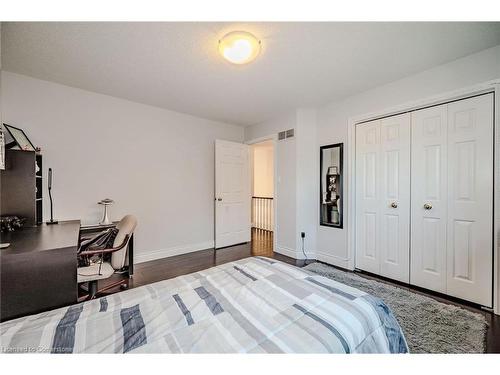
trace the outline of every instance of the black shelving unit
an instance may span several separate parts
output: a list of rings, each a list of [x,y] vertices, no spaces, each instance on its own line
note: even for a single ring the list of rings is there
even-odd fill
[[[40,225],[43,221],[43,178],[42,155],[32,151],[14,150],[6,150],[5,159],[6,169],[0,171],[0,177],[2,182],[0,214],[3,216],[8,215],[13,215],[26,218],[25,226],[31,226]]]

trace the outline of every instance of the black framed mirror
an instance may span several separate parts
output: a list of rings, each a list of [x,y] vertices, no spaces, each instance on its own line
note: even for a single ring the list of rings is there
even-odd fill
[[[329,145],[320,147],[320,225],[341,228],[343,227],[343,173],[342,169],[343,161],[343,143]]]

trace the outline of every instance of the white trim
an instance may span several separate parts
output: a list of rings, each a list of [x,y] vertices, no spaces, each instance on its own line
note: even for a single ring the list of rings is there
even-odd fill
[[[344,193],[348,198],[346,203],[347,210],[344,209],[344,215],[348,214],[344,221],[348,223],[347,227],[344,225],[345,230],[347,230],[347,240],[348,270],[354,270],[355,266],[355,256],[354,258],[355,250],[355,214],[351,215],[351,212],[355,213],[356,206],[355,205],[355,149],[355,129],[354,125],[351,125],[351,119],[349,119],[348,131],[347,148],[348,153],[347,162],[348,162],[347,169],[348,173],[347,178],[347,184],[344,184]]]
[[[261,143],[266,141],[271,140],[275,142],[277,139],[277,135],[275,134],[271,134],[271,135],[260,137],[245,141],[244,143],[251,145],[252,144]]]
[[[149,252],[136,254],[134,256],[134,264],[136,264],[159,259],[185,254],[197,251],[210,249],[214,249],[214,241],[206,241],[202,242],[193,244],[183,245],[172,247],[166,249],[162,249]]]
[[[277,233],[278,229],[277,220],[277,211],[278,201],[277,196],[278,188],[277,184],[278,180],[278,176],[277,167],[278,169],[277,160],[277,140],[278,142],[277,134],[273,134],[267,136],[255,138],[255,139],[245,141],[246,144],[250,145],[267,141],[272,141],[273,145],[273,183],[273,220],[273,249],[277,249],[277,240],[278,236]],[[253,173],[251,173],[251,180],[253,185]],[[251,164],[253,169],[253,159]],[[253,192],[253,188],[249,191]]]
[[[349,269],[353,270],[350,267],[350,260],[345,258],[339,257],[334,255],[316,251],[316,260],[327,263],[334,266],[340,267],[344,269]]]
[[[299,252],[294,249],[287,247],[278,245],[278,246],[274,248],[274,252],[290,257],[294,259],[305,259],[303,256],[302,252]]]
[[[487,82],[418,100],[370,113],[349,117],[348,122],[348,138],[347,142],[348,156],[347,213],[355,212],[355,197],[354,193],[355,179],[355,127],[358,123],[412,111],[427,107],[446,103],[451,101],[463,99],[472,96],[491,92],[495,92],[495,105],[494,109],[495,113],[494,127],[495,137],[494,158],[495,162],[494,191],[495,202],[493,222],[493,248],[494,266],[493,273],[493,308],[495,314],[500,315],[500,265],[499,258],[500,254],[498,236],[500,213],[499,201],[500,199],[500,151],[498,145],[500,145],[500,79],[496,79]],[[347,239],[348,253],[348,269],[354,269],[355,265],[355,215],[349,215]],[[499,142],[495,141],[499,138]]]
[[[493,257],[494,261],[493,270],[493,308],[495,314],[500,315],[500,262],[499,257],[500,255],[498,233],[499,235],[500,207],[500,147],[496,147],[500,145],[500,83],[496,83],[492,85],[495,89],[494,118],[494,189],[494,199],[493,232],[493,245],[494,253]]]

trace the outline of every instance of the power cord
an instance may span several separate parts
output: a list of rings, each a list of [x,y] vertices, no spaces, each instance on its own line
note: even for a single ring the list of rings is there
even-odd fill
[[[305,250],[305,232],[301,232],[302,246],[302,251],[304,255],[305,259],[306,262],[308,258],[307,257]]]

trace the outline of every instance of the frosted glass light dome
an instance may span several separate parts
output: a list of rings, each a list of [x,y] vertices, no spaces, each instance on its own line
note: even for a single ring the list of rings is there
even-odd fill
[[[227,34],[219,40],[219,51],[223,57],[231,63],[240,65],[249,63],[255,59],[259,55],[261,47],[261,42],[253,34],[242,31],[234,31]]]

